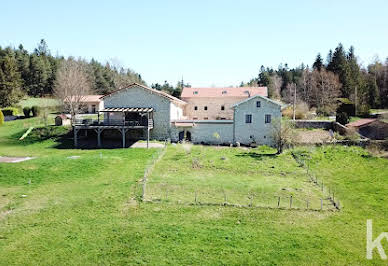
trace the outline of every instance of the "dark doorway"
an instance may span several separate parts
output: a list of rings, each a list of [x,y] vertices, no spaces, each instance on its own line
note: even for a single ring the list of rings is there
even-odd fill
[[[184,140],[191,142],[191,132],[190,131],[186,131],[186,139]]]
[[[179,132],[179,141],[183,141],[184,137],[184,131],[180,131],[182,132]]]

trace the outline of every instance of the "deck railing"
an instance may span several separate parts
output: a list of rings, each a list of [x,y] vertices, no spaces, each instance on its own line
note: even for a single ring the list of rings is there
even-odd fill
[[[152,119],[146,120],[142,120],[144,121],[138,120],[124,121],[121,119],[109,119],[99,120],[88,118],[78,118],[74,120],[73,125],[86,126],[134,126],[132,127],[138,126],[149,127],[153,127],[153,121]]]

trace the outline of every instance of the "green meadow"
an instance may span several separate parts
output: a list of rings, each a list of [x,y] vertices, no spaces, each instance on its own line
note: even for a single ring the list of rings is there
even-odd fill
[[[70,137],[50,138],[43,141],[30,137],[23,141],[17,139],[31,126],[37,127],[42,124],[38,118],[10,121],[0,127],[0,156],[29,156],[35,159],[17,163],[0,163],[0,265],[44,265],[147,264],[156,265],[171,264],[238,265],[247,264],[270,265],[380,265],[384,263],[375,250],[373,261],[366,260],[366,219],[372,219],[374,239],[382,232],[388,232],[388,159],[374,157],[361,148],[340,146],[302,147],[275,156],[273,149],[262,147],[251,149],[200,146],[168,145],[164,156],[157,162],[147,180],[145,201],[141,200],[143,175],[145,171],[160,153],[160,149],[116,149],[88,150],[72,149]],[[328,194],[310,181],[305,170],[292,156],[292,152],[309,155],[309,171],[335,191],[336,197],[341,201],[341,211],[330,208],[320,209],[319,200]],[[292,195],[295,201],[293,209],[288,207],[288,199]],[[304,205],[307,199],[313,204],[308,210]],[[277,208],[277,197],[281,197],[281,207]],[[388,253],[388,241],[383,242],[383,246]]]

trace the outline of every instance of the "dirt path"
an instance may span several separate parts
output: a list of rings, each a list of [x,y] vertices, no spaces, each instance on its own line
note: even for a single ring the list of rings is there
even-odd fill
[[[0,163],[15,163],[22,162],[28,160],[34,159],[36,157],[4,157],[0,156]]]

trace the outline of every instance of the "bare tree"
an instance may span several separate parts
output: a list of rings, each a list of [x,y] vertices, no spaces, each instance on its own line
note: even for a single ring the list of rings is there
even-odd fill
[[[295,142],[296,137],[293,129],[293,125],[291,121],[288,120],[274,119],[272,123],[271,122],[272,127],[271,132],[273,142],[274,141],[276,149],[277,149],[277,154],[281,154],[283,151],[284,147],[288,147],[292,146]]]
[[[337,98],[340,94],[341,83],[340,82],[338,76],[331,72],[324,69],[319,70],[314,70],[310,72],[306,70],[303,73],[298,85],[300,94],[299,93],[299,97],[309,104],[310,107],[315,106],[320,112],[328,113],[334,111],[336,107],[336,103],[335,98]]]
[[[279,75],[275,74],[270,76],[270,83],[268,87],[269,87],[270,93],[272,98],[276,99],[280,99],[281,97],[280,90],[281,92],[281,87],[283,82],[281,77]]]
[[[72,120],[77,115],[83,107],[83,103],[86,95],[90,94],[91,89],[91,85],[90,80],[87,74],[85,64],[81,61],[76,61],[72,59],[62,61],[62,62],[57,72],[55,85],[54,90],[54,94],[62,103],[67,110],[69,110],[72,116]]]

